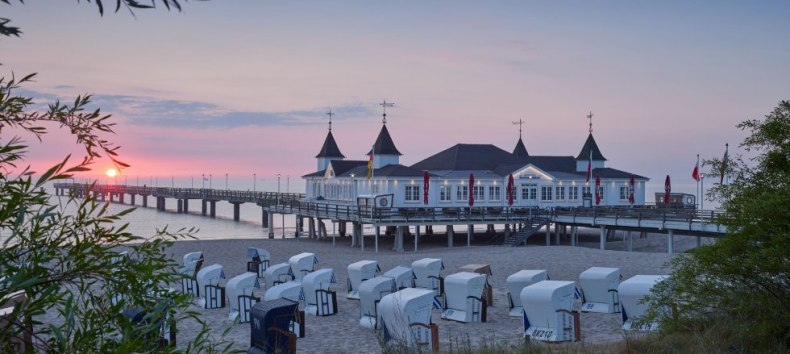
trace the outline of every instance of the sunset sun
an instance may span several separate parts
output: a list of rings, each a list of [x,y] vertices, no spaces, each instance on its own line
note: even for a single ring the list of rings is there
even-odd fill
[[[106,171],[106,175],[109,177],[114,177],[119,173],[113,168],[111,168]]]

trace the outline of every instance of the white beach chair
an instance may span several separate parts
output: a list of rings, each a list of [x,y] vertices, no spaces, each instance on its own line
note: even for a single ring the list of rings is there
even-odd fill
[[[509,316],[516,317],[523,317],[523,308],[520,296],[522,289],[525,287],[543,280],[549,280],[548,274],[546,270],[521,270],[509,276],[506,280],[507,293],[510,307]]]
[[[219,264],[215,264],[202,268],[198,273],[196,277],[198,286],[200,290],[200,296],[198,301],[198,305],[207,309],[221,308],[225,306],[225,288],[219,284],[220,279],[225,279],[225,276],[223,266]]]
[[[305,313],[320,316],[327,316],[337,313],[337,301],[336,292],[329,290],[330,284],[336,283],[335,275],[331,268],[323,268],[306,274],[302,280],[302,286],[304,291],[305,303]]]
[[[641,302],[645,297],[651,293],[653,287],[657,284],[667,279],[668,275],[636,275],[619,284],[618,288],[618,292],[622,306],[623,330],[637,330],[650,331],[658,329],[658,322],[646,323],[638,327],[636,327],[632,324],[646,313],[649,305]]]
[[[268,289],[279,284],[285,283],[294,280],[290,265],[287,263],[280,263],[278,264],[272,265],[267,268],[264,273],[264,278],[266,289]]]
[[[583,301],[581,309],[583,312],[616,313],[620,313],[620,305],[618,289],[621,277],[620,268],[591,267],[580,274],[580,283]]]
[[[572,310],[574,301],[575,283],[570,281],[560,281],[544,280],[526,287],[522,289],[520,296],[524,311],[523,319],[524,325],[524,336],[534,340],[551,342],[574,341],[577,325]]]
[[[365,280],[373,278],[376,274],[380,272],[380,268],[378,265],[377,261],[367,260],[363,260],[351,264],[347,267],[348,277],[348,291],[347,298],[358,300],[360,296],[358,292],[360,283]]]
[[[383,273],[382,276],[393,278],[395,284],[396,290],[398,290],[409,287],[415,287],[415,275],[411,267],[397,266]]]
[[[383,296],[397,291],[394,278],[384,276],[380,276],[362,281],[359,286],[360,314],[360,326],[370,329],[377,329],[377,305]]]
[[[295,281],[301,281],[304,275],[314,270],[314,265],[318,263],[317,257],[312,253],[305,252],[292,256],[289,260],[290,268]]]
[[[260,298],[254,297],[253,293],[254,289],[259,289],[260,285],[256,274],[248,272],[236,276],[228,280],[226,286],[229,304],[229,320],[234,321],[238,318],[240,323],[245,323],[249,321],[249,312],[254,304],[259,302]]]
[[[487,283],[487,274],[467,272],[457,272],[446,277],[445,282],[446,305],[441,317],[444,319],[462,322],[486,322],[486,304],[482,297],[484,289]]]
[[[444,265],[441,259],[427,258],[423,258],[412,263],[411,267],[415,276],[415,287],[433,290],[436,296],[442,296],[444,293],[444,280],[440,274],[444,267]]]
[[[201,270],[204,260],[202,252],[191,252],[183,256],[183,263],[179,270],[180,273],[184,275],[181,282],[182,288],[182,292],[196,297],[200,297],[200,292],[196,277],[198,272]]]
[[[384,333],[384,340],[388,342],[392,340],[396,341],[394,347],[398,348],[402,345],[420,351],[425,350],[438,349],[438,327],[431,322],[431,315],[435,294],[433,290],[417,288],[405,288],[396,292],[383,296],[379,302],[377,312],[379,325]],[[424,345],[428,348],[421,349]]]

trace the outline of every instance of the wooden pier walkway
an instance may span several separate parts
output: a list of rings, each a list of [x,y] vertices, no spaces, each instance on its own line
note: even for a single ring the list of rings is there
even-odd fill
[[[550,235],[553,223],[555,244],[560,244],[560,236],[570,236],[572,246],[578,244],[578,228],[600,229],[600,248],[605,249],[607,238],[616,230],[627,231],[630,242],[632,232],[666,234],[668,238],[668,253],[674,253],[673,240],[674,235],[688,235],[697,237],[697,244],[701,245],[701,237],[719,237],[727,232],[726,226],[720,224],[721,213],[714,211],[702,211],[690,209],[658,208],[654,206],[573,208],[555,208],[551,209],[495,207],[449,208],[426,208],[422,207],[375,209],[358,208],[351,204],[325,201],[309,202],[304,200],[305,194],[187,188],[146,187],[119,185],[91,185],[72,183],[56,183],[55,188],[57,195],[71,194],[81,198],[90,193],[98,199],[125,204],[125,196],[129,195],[131,205],[135,205],[137,195],[142,198],[142,206],[147,207],[148,196],[156,198],[156,209],[164,211],[166,199],[175,199],[178,213],[188,213],[190,200],[201,200],[202,214],[215,217],[216,202],[225,201],[234,205],[234,220],[239,221],[239,205],[245,203],[254,203],[262,208],[262,226],[269,229],[269,237],[274,238],[273,214],[291,214],[296,216],[296,238],[304,234],[305,218],[308,222],[307,237],[314,238],[329,237],[322,221],[327,220],[338,226],[343,237],[346,233],[347,222],[352,224],[352,246],[364,247],[363,225],[373,226],[375,233],[375,247],[377,252],[380,227],[395,235],[395,249],[403,250],[403,236],[413,227],[416,233],[415,244],[416,249],[421,228],[431,235],[433,226],[441,225],[447,228],[448,246],[452,247],[454,226],[467,225],[467,246],[470,242],[475,225],[485,225],[493,232],[495,223],[504,226],[503,243],[514,245],[525,244],[527,239],[546,225],[546,245],[552,244]]]

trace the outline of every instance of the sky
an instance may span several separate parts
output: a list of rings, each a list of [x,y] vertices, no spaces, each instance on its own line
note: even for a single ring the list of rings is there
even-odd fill
[[[132,165],[121,173],[126,176],[249,176],[302,175],[316,171],[316,158],[327,132],[327,110],[333,109],[333,133],[344,156],[362,161],[381,128],[381,100],[396,103],[388,112],[388,128],[407,166],[458,143],[490,143],[511,152],[519,136],[517,120],[524,119],[523,138],[530,155],[577,156],[588,134],[588,112],[593,111],[593,134],[609,166],[647,177],[658,187],[669,174],[682,191],[695,192],[691,173],[698,153],[703,158],[721,157],[728,142],[734,155],[745,134],[734,127],[743,120],[764,117],[781,100],[790,99],[790,2],[786,1],[412,1],[188,1],[180,12],[163,9],[112,12],[115,3],[104,5],[111,11],[100,17],[95,4],[75,1],[31,0],[24,3],[0,4],[0,15],[23,30],[22,38],[0,38],[0,75],[38,73],[37,81],[19,90],[44,104],[58,98],[70,102],[78,94],[93,93],[93,105],[113,115],[122,160]],[[23,136],[32,145],[26,161],[38,170],[61,160],[66,152],[82,157],[67,132],[52,132],[41,145],[31,137]],[[106,159],[94,165],[101,174],[111,164]]]

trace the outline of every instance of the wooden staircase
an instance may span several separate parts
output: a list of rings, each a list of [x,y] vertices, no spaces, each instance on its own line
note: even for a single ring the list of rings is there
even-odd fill
[[[534,218],[523,222],[525,223],[520,224],[520,230],[516,232],[513,232],[509,235],[505,237],[503,244],[515,247],[518,246],[525,246],[528,238],[537,232],[543,227],[549,224],[550,220],[547,218]]]

